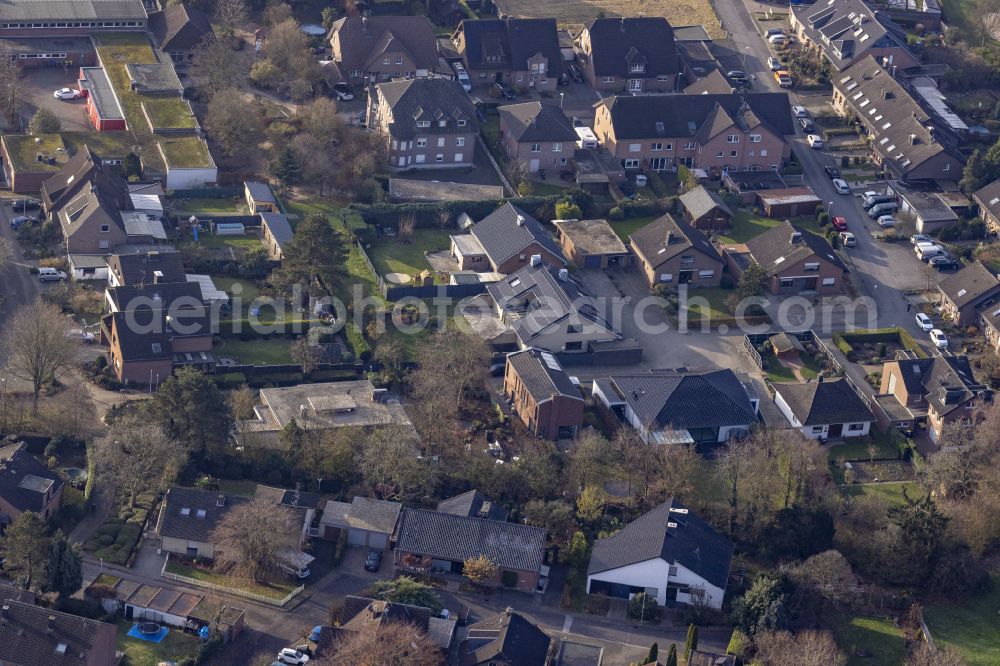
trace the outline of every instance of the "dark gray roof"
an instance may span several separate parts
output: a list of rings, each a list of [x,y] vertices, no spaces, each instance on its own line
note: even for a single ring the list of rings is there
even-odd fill
[[[403,511],[397,546],[398,550],[461,563],[469,558],[484,555],[501,568],[533,572],[538,572],[542,564],[546,531],[542,528],[507,522],[461,516],[418,509],[407,509]]]
[[[126,285],[151,284],[155,281],[162,283],[175,282],[179,283],[186,281],[182,254],[175,251],[163,252],[155,250],[128,254],[117,254],[108,258],[107,262],[110,270],[116,277],[120,284]]]
[[[578,138],[571,122],[557,105],[534,101],[498,107],[501,125],[517,142],[575,142]]]
[[[341,630],[360,631],[389,622],[405,622],[417,626],[421,631],[426,632],[428,628],[431,612],[429,608],[368,598],[359,596],[347,595],[344,600],[344,604],[340,614]]]
[[[938,412],[947,413],[971,398],[989,389],[976,380],[967,356],[936,356],[929,358],[903,359],[896,361],[907,393],[911,396],[924,396],[935,408]]]
[[[795,134],[788,96],[783,93],[770,93],[685,95],[666,94],[633,96],[613,96],[598,102],[609,109],[616,139],[648,139],[658,137],[694,137],[702,127],[721,117],[715,111],[718,106],[734,123],[741,114],[741,109],[749,111],[766,126],[781,137]]]
[[[115,656],[116,629],[115,625],[9,599],[3,599],[0,611],[0,663],[21,666],[112,666],[116,663]]]
[[[287,218],[284,214],[267,212],[259,213],[263,224],[270,232],[277,242],[280,248],[282,247],[293,238],[293,232]]]
[[[724,369],[701,373],[680,373],[662,370],[641,373],[614,375],[605,380],[632,409],[643,426],[651,428],[671,428],[688,430],[752,424],[756,422],[756,415],[745,388],[732,369]]]
[[[718,69],[713,69],[705,75],[700,77],[695,81],[684,88],[683,92],[688,95],[715,94],[727,94],[733,92],[733,86]]]
[[[996,218],[1000,218],[1000,179],[991,183],[976,191],[973,195],[979,206],[987,211]]]
[[[119,208],[128,208],[130,203],[128,183],[115,167],[103,164],[102,158],[91,150],[88,145],[85,145],[67,161],[62,170],[44,181],[41,187],[41,195],[44,206],[47,212],[57,211],[72,199],[83,189],[95,185],[103,194],[116,202]]]
[[[199,10],[182,3],[167,6],[165,10],[149,15],[149,28],[161,50],[168,53],[172,52],[192,50],[205,36],[214,34],[209,17]]]
[[[135,20],[146,21],[147,15],[141,0],[21,0],[0,3],[0,22],[31,21],[39,21],[50,19],[62,21],[119,20]]]
[[[841,70],[867,50],[875,47],[900,46],[889,30],[903,32],[885,14],[872,10],[861,0],[839,0],[834,3],[823,3],[792,5],[790,10],[798,22],[802,24],[803,30],[808,39],[824,53],[837,69]]]
[[[494,616],[486,618],[469,626],[466,640],[460,650],[459,666],[472,666],[497,662],[519,666],[545,666],[548,662],[548,655],[551,643],[549,636],[518,613],[505,611]]]
[[[823,381],[815,381],[807,383],[773,383],[776,393],[780,395],[802,426],[810,426],[864,422],[875,420],[870,410],[850,386],[845,379]]]
[[[420,133],[433,135],[478,133],[478,123],[472,102],[458,81],[439,78],[415,78],[401,81],[392,81],[378,84],[377,89],[392,110],[392,119],[387,129],[394,138],[407,139],[415,137],[417,133],[417,122],[423,120],[430,121],[430,127],[421,129]],[[442,127],[438,124],[440,120],[446,120],[446,126]],[[461,120],[465,121],[465,126],[461,127],[456,123]]]
[[[704,234],[683,220],[675,218],[668,214],[664,215],[633,233],[629,237],[633,247],[649,265],[655,268],[678,255],[693,249],[721,263],[723,259],[719,252]]]
[[[793,226],[790,222],[786,221],[747,241],[746,246],[754,260],[762,266],[769,275],[779,274],[783,269],[802,261],[814,257],[832,264],[846,272],[847,267],[826,240],[816,235]],[[795,232],[798,236],[793,238]]]
[[[41,514],[47,504],[46,491],[50,499],[65,485],[61,478],[36,459],[20,443],[0,447],[0,498],[20,512],[29,511]]]
[[[526,389],[538,404],[547,401],[557,394],[563,396],[583,401],[579,390],[570,380],[568,375],[553,354],[543,350],[531,348],[508,354],[507,363],[514,368]]]
[[[626,17],[620,18],[597,18],[584,25],[590,34],[594,72],[597,77],[610,76],[633,78],[655,78],[660,75],[676,75],[680,69],[674,41],[674,32],[668,21],[662,17]],[[630,71],[630,64],[641,61],[645,66],[645,72],[639,73]]]
[[[1000,281],[981,261],[976,260],[956,273],[949,276],[939,283],[938,288],[957,308],[961,308],[980,299],[988,296],[1000,290]]]
[[[557,78],[562,72],[562,58],[555,19],[547,18],[527,19],[508,18],[500,19],[464,20],[457,29],[464,32],[466,49],[464,54],[468,70],[501,70],[508,69],[524,71],[528,69],[528,59],[540,52],[547,58],[548,76]]]
[[[103,328],[110,334],[112,327],[117,334],[119,349],[123,359],[132,361],[171,358],[173,354],[172,341],[176,338],[203,336],[212,336],[211,321],[203,306],[190,308],[178,306],[170,310],[134,306],[129,309],[105,315],[101,323]],[[201,357],[206,361],[213,359],[211,352],[196,352],[207,355]]]
[[[686,192],[679,197],[682,204],[689,214],[696,220],[701,218],[717,208],[729,216],[733,214],[731,210],[717,193],[700,185]]]
[[[539,266],[527,266],[502,280],[488,285],[487,290],[500,310],[520,314],[511,324],[521,342],[528,346],[534,338],[556,325],[568,323],[585,326],[619,334],[605,318],[593,296],[575,279],[567,275],[566,280],[559,277],[558,269],[543,264]]]
[[[501,521],[505,521],[507,517],[507,512],[497,504],[477,490],[474,489],[451,498],[443,500],[437,505],[437,512],[470,517],[486,518]]]
[[[733,547],[732,542],[676,500],[669,500],[628,524],[613,536],[599,540],[594,544],[587,575],[595,574],[659,558],[669,563],[683,566],[713,585],[724,590],[727,586]],[[677,523],[675,528],[667,523]]]
[[[337,62],[340,70],[347,73],[357,70],[366,72],[381,71],[387,68],[381,64],[381,54],[387,51],[403,51],[411,56],[417,69],[432,70],[438,61],[434,25],[424,16],[369,16],[365,17],[347,17],[334,22],[330,32],[330,39],[339,38],[341,60]]]
[[[278,202],[268,183],[255,181],[244,181],[245,188],[249,193],[254,202],[259,203],[263,202],[274,203]]]
[[[211,542],[213,532],[226,513],[233,507],[251,501],[245,497],[212,491],[191,488],[173,487],[166,492],[163,501],[157,531],[160,536],[207,543]]]
[[[950,156],[955,163],[955,178],[958,179],[962,160],[947,146],[940,142],[941,131],[934,129],[934,120],[898,81],[885,69],[874,56],[868,56],[832,78],[834,87],[844,96],[846,104],[862,119],[873,137],[871,145],[897,173],[903,176],[919,167],[929,160],[943,155]]]
[[[107,294],[118,310],[131,310],[140,306],[146,309],[155,308],[159,303],[160,309],[167,309],[180,299],[184,299],[181,304],[194,307],[202,303],[200,286],[196,283],[185,281],[181,282],[166,282],[159,284],[133,282],[117,287],[107,287]],[[135,299],[144,299],[139,302]]]
[[[536,242],[557,257],[562,257],[562,253],[554,238],[545,230],[540,222],[530,215],[508,202],[471,227],[470,232],[479,242],[494,266],[498,266],[512,257],[520,255],[531,243]]]

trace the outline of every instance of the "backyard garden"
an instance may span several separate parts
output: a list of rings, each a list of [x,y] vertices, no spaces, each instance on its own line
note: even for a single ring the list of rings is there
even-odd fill
[[[126,658],[123,663],[129,666],[158,666],[164,663],[179,663],[186,658],[195,658],[202,644],[199,638],[172,627],[159,643],[134,637],[128,634],[135,624],[134,620],[119,619],[117,623],[117,648],[124,653]]]

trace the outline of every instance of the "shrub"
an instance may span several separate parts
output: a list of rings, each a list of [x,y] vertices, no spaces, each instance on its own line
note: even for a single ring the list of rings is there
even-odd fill
[[[850,157],[844,154],[841,158],[841,168],[848,168],[850,165]]]
[[[621,207],[616,206],[611,208],[608,214],[609,219],[616,221],[624,219],[624,212]]]
[[[643,592],[636,595],[630,600],[628,608],[628,616],[633,619],[642,620],[655,620],[659,614],[659,606],[657,601],[654,597]]]
[[[345,325],[344,329],[348,344],[350,347],[355,358],[365,362],[368,361],[372,353],[371,346],[365,338],[362,332],[355,323],[350,322]]]
[[[582,216],[582,211],[578,205],[571,201],[561,201],[555,204],[555,213],[557,219],[580,219]]]
[[[830,215],[825,210],[818,215],[818,223],[820,227],[826,226],[830,221]]]

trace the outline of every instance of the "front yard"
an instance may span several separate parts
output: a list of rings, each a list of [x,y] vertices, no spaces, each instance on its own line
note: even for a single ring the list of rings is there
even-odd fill
[[[199,581],[233,589],[279,601],[288,596],[297,586],[283,581],[266,584],[232,577],[210,570],[188,566],[172,559],[167,563],[166,572],[187,577]]]
[[[997,614],[1000,609],[1000,577],[994,576],[989,590],[977,596],[970,597],[962,605],[948,604],[930,604],[925,607],[924,616],[932,636],[936,643],[950,645],[959,650],[969,666],[993,666],[1000,663],[1000,627],[997,622]]]
[[[136,621],[121,619],[117,623],[117,649],[125,653],[127,666],[157,666],[164,662],[173,662],[177,663],[188,657],[194,658],[197,654],[201,645],[202,641],[194,635],[184,633],[179,628],[171,627],[168,633],[161,642],[156,643],[131,637],[127,635]]]

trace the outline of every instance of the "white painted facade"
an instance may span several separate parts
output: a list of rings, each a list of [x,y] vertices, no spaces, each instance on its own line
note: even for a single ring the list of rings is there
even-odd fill
[[[676,603],[692,604],[692,597],[702,596],[701,603],[711,608],[721,609],[725,590],[710,583],[680,564],[673,565],[660,558],[649,560],[594,574],[588,575],[587,592],[590,593],[592,581],[603,581],[609,583],[645,588],[648,594],[654,595],[661,606],[667,602],[667,584],[674,586],[687,586],[691,592],[686,593],[679,591],[676,596]]]
[[[166,179],[165,188],[169,190],[202,188],[216,183],[218,178],[218,171],[215,166],[207,168],[180,168],[168,166],[166,170]]]
[[[799,430],[806,437],[812,439],[828,439],[831,425],[837,424],[829,424],[810,426],[804,426],[794,415],[791,409],[779,392],[776,392],[774,400],[776,405],[791,425]],[[870,433],[871,421],[851,423],[843,423],[840,436],[845,438],[866,436]]]

